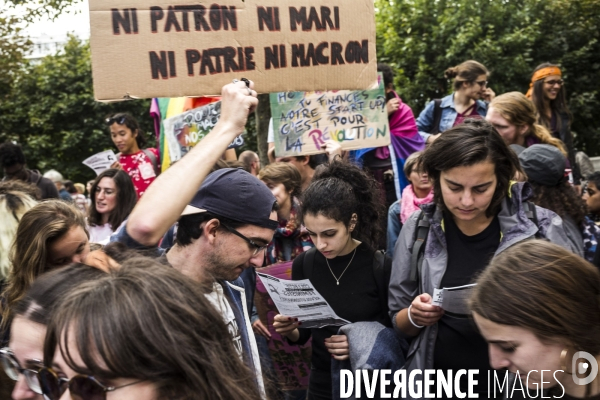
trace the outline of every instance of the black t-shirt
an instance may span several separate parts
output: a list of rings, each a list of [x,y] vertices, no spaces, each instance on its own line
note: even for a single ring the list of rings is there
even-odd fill
[[[487,378],[490,368],[487,342],[479,333],[472,319],[445,314],[438,322],[438,329],[434,357],[434,368],[444,370],[476,369],[480,371],[476,378],[478,385],[475,389],[476,392],[487,392]],[[470,284],[475,276],[485,268],[495,253],[499,245],[501,234],[498,217],[494,218],[488,227],[478,234],[471,236],[467,236],[458,228],[450,214],[444,212],[445,234],[448,252],[448,259],[447,268],[439,288],[460,286]],[[465,393],[467,389],[467,380],[464,375],[461,384],[461,388]],[[488,398],[487,393],[479,398]]]
[[[325,299],[338,316],[351,322],[368,321],[377,321],[386,326],[391,326],[387,307],[382,310],[382,301],[380,297],[385,295],[379,291],[373,270],[373,263],[374,251],[362,244],[356,248],[356,254],[352,262],[337,284],[329,269],[324,256],[318,250],[315,254],[310,280],[316,289]],[[297,344],[305,344],[312,335],[312,369],[310,379],[310,392],[320,398],[331,398],[332,393],[331,382],[331,356],[324,344],[325,339],[337,334],[339,326],[329,326],[318,329],[300,329],[300,337]],[[334,275],[339,278],[342,273],[352,258],[353,251],[347,255],[328,260]],[[294,259],[292,270],[292,280],[306,279],[303,267],[305,252]],[[388,271],[391,267],[391,259],[386,257],[384,266]]]

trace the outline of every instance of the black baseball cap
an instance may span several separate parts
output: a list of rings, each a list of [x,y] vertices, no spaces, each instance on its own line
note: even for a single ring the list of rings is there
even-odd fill
[[[520,164],[527,176],[529,181],[538,184],[548,186],[555,186],[564,178],[565,174],[566,160],[564,156],[557,147],[546,144],[535,144],[522,151],[519,155]]]
[[[207,212],[233,220],[275,230],[278,226],[278,222],[269,218],[276,200],[266,185],[253,175],[239,168],[224,168],[209,174],[194,197],[182,213],[181,216],[189,215]]]

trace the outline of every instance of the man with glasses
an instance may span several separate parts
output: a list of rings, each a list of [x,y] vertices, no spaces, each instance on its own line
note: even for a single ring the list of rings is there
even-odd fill
[[[40,190],[41,199],[59,198],[58,190],[52,181],[43,177],[37,170],[31,170],[26,168],[26,160],[20,145],[7,142],[0,145],[0,164],[3,168],[4,176],[2,180],[18,180],[36,185]]]
[[[158,177],[137,204],[125,225],[110,240],[125,243],[129,248],[146,248],[156,246],[170,227],[178,221],[175,245],[166,251],[164,256],[170,265],[192,279],[207,286],[207,297],[221,313],[240,356],[256,373],[257,385],[264,391],[258,353],[248,314],[243,283],[239,276],[246,269],[252,266],[261,267],[264,260],[264,250],[271,240],[278,225],[276,212],[277,204],[269,189],[253,175],[241,169],[222,169],[208,175],[212,167],[237,135],[243,132],[249,114],[257,105],[256,92],[242,81],[224,86],[222,93],[222,110],[220,120],[211,132],[183,158]]]

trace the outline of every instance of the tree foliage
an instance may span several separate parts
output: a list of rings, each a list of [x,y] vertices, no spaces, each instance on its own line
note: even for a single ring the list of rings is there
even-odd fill
[[[22,145],[30,168],[36,168],[43,172],[52,168],[59,170],[66,178],[78,181],[83,181],[94,178],[94,171],[80,163],[87,157],[101,151],[114,148],[104,121],[106,116],[118,112],[129,112],[138,119],[149,140],[153,143],[153,124],[149,114],[149,100],[137,100],[115,103],[101,103],[94,100],[92,84],[91,64],[89,45],[72,36],[62,52],[54,56],[45,57],[39,65],[25,64],[13,81],[10,91],[0,102],[0,143],[9,140],[16,141]]]
[[[576,146],[592,155],[600,155],[600,126],[592,111],[600,107],[600,30],[600,2],[592,0],[376,0],[377,16],[377,44],[379,61],[393,65],[396,70],[396,87],[405,102],[411,106],[417,116],[429,100],[451,93],[452,83],[443,78],[444,70],[468,59],[480,61],[491,70],[490,85],[497,94],[512,91],[526,92],[534,68],[545,61],[560,64],[562,68],[571,110],[574,115],[572,129],[576,136]]]

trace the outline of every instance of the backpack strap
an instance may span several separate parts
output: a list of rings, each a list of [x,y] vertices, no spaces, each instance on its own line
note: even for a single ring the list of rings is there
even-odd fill
[[[317,249],[313,247],[305,252],[304,251],[303,267],[303,271],[304,279],[311,279],[314,266],[314,262],[315,256]]]
[[[411,281],[418,282],[420,277],[424,251],[426,242],[430,227],[430,221],[423,211],[420,211],[414,235],[414,237],[411,258],[411,272],[410,277]]]
[[[153,167],[154,171],[157,177],[160,173],[160,170],[158,166],[157,159],[155,155],[151,150],[147,149],[142,149],[143,153],[149,158]]]
[[[389,283],[391,275],[391,264],[386,270],[385,263],[385,254],[382,250],[378,250],[374,252],[372,268],[375,280],[378,290],[382,310],[388,310],[388,297]]]
[[[539,233],[539,227],[536,207],[535,204],[529,201],[525,201],[524,203],[523,201],[523,208],[526,215],[529,220],[534,223],[537,228],[538,226],[538,231],[535,235],[536,239],[541,237],[540,231]]]
[[[433,123],[433,127],[431,131],[429,133],[433,135],[440,133],[440,129],[439,128],[441,120],[442,114],[442,110],[441,105],[442,99],[434,99]]]

